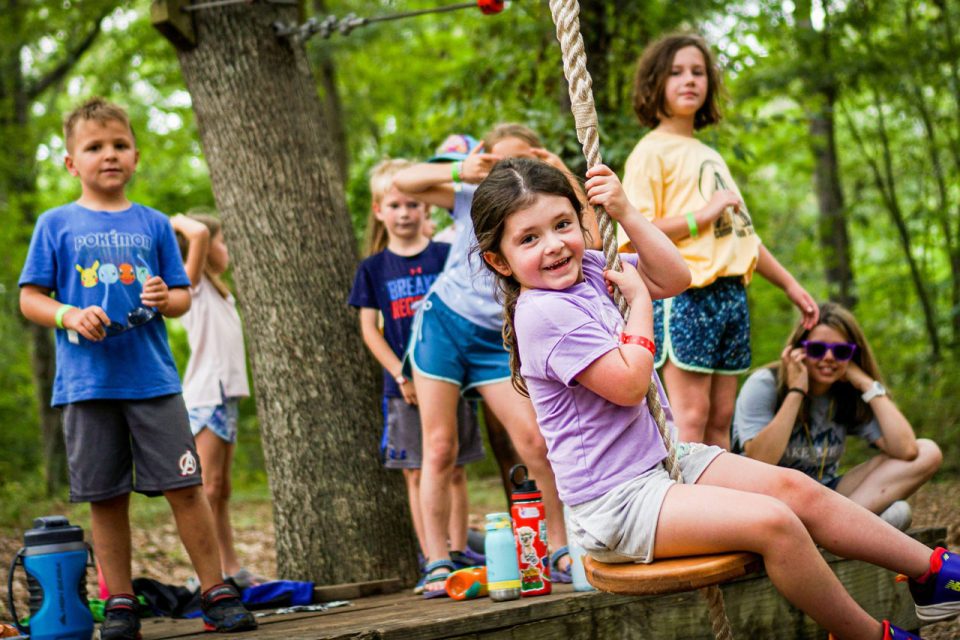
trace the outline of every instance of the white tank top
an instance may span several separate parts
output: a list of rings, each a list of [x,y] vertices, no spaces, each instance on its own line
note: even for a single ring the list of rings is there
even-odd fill
[[[204,274],[197,286],[190,288],[192,302],[190,311],[179,319],[187,332],[191,354],[183,380],[183,397],[188,408],[222,405],[223,399],[249,396],[242,328],[234,297],[223,298],[209,279]]]

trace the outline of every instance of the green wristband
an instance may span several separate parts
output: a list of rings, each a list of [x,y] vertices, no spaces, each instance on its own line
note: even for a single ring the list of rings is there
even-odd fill
[[[462,161],[459,161],[452,163],[451,172],[452,179],[454,183],[458,183],[462,182],[461,175],[462,165]]]
[[[694,239],[698,237],[699,231],[696,219],[694,213],[688,211],[685,215],[689,230],[690,237]]]
[[[63,329],[64,327],[63,322],[63,318],[66,313],[71,309],[76,308],[72,305],[66,304],[62,304],[56,312],[55,317],[55,323],[58,328]]]

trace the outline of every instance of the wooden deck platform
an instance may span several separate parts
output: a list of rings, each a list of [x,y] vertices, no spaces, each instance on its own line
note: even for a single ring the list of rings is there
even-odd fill
[[[263,616],[257,632],[236,635],[246,639],[376,640],[424,640],[432,638],[460,638],[474,640],[518,640],[535,637],[539,640],[633,639],[640,640],[687,640],[712,638],[702,597],[697,592],[656,597],[634,597],[592,592],[576,593],[567,585],[559,585],[551,595],[497,604],[486,598],[458,603],[445,598],[426,601],[406,591],[351,600],[351,605],[322,612]],[[811,620],[787,604],[762,573],[731,582],[722,586],[735,637],[745,639],[809,640],[827,637]],[[889,617],[896,625],[910,630],[918,627],[906,584],[894,582],[894,574],[868,564],[840,559],[825,553],[828,562],[857,600],[875,617]],[[211,640],[197,620],[145,619],[142,633],[145,640],[186,638]],[[912,535],[929,545],[943,544],[945,528],[913,530]]]

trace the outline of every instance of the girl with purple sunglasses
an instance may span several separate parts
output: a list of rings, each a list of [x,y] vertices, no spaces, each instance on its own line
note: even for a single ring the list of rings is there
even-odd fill
[[[821,304],[818,324],[808,331],[799,322],[787,342],[779,363],[758,370],[748,378],[737,399],[733,424],[735,447],[746,456],[769,463],[800,470],[902,529],[910,527],[911,511],[906,499],[935,474],[942,461],[941,451],[933,440],[919,439],[884,387],[873,353],[852,313],[838,304],[829,302]],[[842,475],[837,472],[848,435],[859,435],[880,452]]]

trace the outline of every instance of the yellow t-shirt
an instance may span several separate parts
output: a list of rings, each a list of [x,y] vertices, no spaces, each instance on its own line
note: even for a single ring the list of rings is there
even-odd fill
[[[701,209],[717,190],[729,189],[742,196],[725,162],[716,151],[692,137],[653,131],[640,140],[627,160],[623,184],[628,200],[649,220],[680,216]],[[706,228],[701,228],[696,239],[686,237],[676,244],[691,271],[692,287],[703,288],[723,276],[742,276],[745,284],[749,282],[758,260],[761,241],[756,234],[747,208],[743,206],[737,214],[725,212]],[[618,231],[618,240],[622,250],[630,241],[621,227]]]

